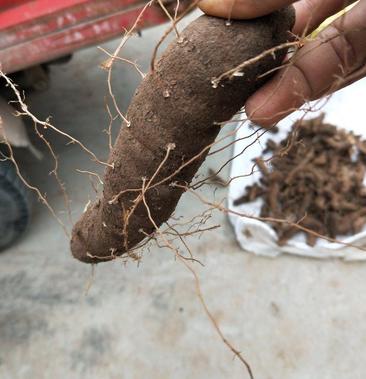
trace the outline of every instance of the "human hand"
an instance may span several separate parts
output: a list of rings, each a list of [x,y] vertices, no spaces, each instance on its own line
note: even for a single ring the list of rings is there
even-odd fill
[[[366,75],[366,0],[360,0],[358,4],[343,16],[332,23],[319,34],[316,39],[307,42],[293,57],[290,64],[283,68],[265,85],[247,100],[245,107],[248,117],[254,122],[263,126],[269,126],[274,124],[308,101],[317,99],[355,82]],[[262,16],[293,2],[296,10],[296,22],[292,33],[301,36],[305,35],[318,27],[325,20],[356,0],[209,0],[203,0],[198,4],[204,12],[213,16],[236,19],[246,19]]]

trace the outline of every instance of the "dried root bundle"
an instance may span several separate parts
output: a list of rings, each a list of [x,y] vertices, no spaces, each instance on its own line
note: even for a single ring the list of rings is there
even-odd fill
[[[272,139],[268,141],[265,152],[271,152],[274,157],[271,161],[271,169],[264,162],[262,156],[256,159],[262,174],[260,183],[247,187],[245,195],[236,201],[236,205],[252,201],[258,198],[262,198],[264,203],[261,210],[261,216],[287,220],[291,223],[297,223],[319,234],[332,238],[342,235],[351,235],[360,231],[366,223],[366,188],[364,184],[366,169],[366,141],[350,132],[338,129],[332,125],[324,123],[324,115],[314,119],[295,123],[293,130],[286,139],[277,144]],[[282,245],[301,230],[292,225],[274,222],[273,226],[279,237],[278,243]],[[318,238],[313,234],[307,232],[307,243],[313,246]]]

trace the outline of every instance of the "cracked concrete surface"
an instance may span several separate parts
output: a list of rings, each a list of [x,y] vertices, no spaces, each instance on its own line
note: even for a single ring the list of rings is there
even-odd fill
[[[247,378],[245,370],[220,341],[206,317],[196,297],[192,277],[169,251],[154,247],[146,251],[141,264],[115,262],[98,266],[90,289],[86,295],[85,290],[91,279],[91,268],[71,259],[67,237],[45,208],[36,202],[31,226],[22,240],[0,256],[0,379],[162,379]],[[227,336],[243,353],[252,366],[256,379],[360,379],[365,377],[366,367],[366,293],[365,266],[361,263],[346,263],[335,260],[321,261],[283,256],[274,260],[252,256],[239,250],[225,215],[215,212],[208,225],[221,224],[221,228],[190,240],[190,245],[196,257],[204,263],[204,268],[197,267],[207,303]],[[92,48],[77,53],[69,64],[51,68],[51,88],[45,92],[32,94],[29,99],[32,111],[44,118],[51,114],[56,126],[74,135],[105,160],[108,153],[107,137],[103,131],[109,123],[104,106],[106,91],[106,73],[97,66],[106,58],[100,50]],[[103,171],[78,146],[66,144],[66,140],[52,133],[47,133],[60,159],[60,175],[65,182],[72,201],[73,219],[77,218],[87,202],[94,194],[87,176],[77,173],[76,169]],[[39,163],[24,153],[24,168],[33,183],[39,185],[64,219],[62,195],[48,173],[53,166],[49,157]],[[164,29],[160,27],[144,32],[142,38],[132,40],[124,50],[124,57],[138,61],[147,70],[152,48]],[[140,78],[127,65],[116,65],[113,80],[116,96],[122,109],[126,108]],[[192,196],[185,194],[175,215],[193,216],[198,213],[201,206]],[[231,155],[229,150],[210,158],[201,170],[201,174],[207,174],[209,168],[217,168]],[[221,199],[225,197],[226,189],[207,186],[201,190],[205,195]],[[118,40],[104,45],[112,51]]]

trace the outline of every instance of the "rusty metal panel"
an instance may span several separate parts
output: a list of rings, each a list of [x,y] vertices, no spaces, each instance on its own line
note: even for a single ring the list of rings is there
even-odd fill
[[[79,24],[96,21],[100,18],[110,15],[127,12],[135,7],[140,8],[143,1],[129,0],[102,0],[96,1],[74,0],[67,0],[73,2],[72,6],[64,6],[62,9],[54,4],[51,8],[47,6],[48,12],[42,9],[32,9],[31,13],[27,12],[29,20],[25,21],[24,18],[25,11],[24,6],[13,8],[12,11],[5,12],[6,15],[0,13],[0,50],[15,44],[19,44],[24,41],[30,40],[56,32],[60,32]],[[16,14],[12,14],[10,18],[8,14],[14,12],[16,9]],[[66,2],[62,1],[63,5]]]
[[[81,48],[101,42],[123,34],[124,30],[131,28],[147,2],[140,0],[59,0],[48,1],[42,0],[22,1],[18,0],[15,5],[0,13],[0,64],[3,71],[8,73],[20,70],[35,64],[48,61],[70,53]],[[166,17],[160,8],[155,5],[147,7],[138,26],[139,29],[159,24],[166,21]],[[0,0],[0,8],[5,7],[9,0]],[[186,6],[187,1],[181,1]]]
[[[8,8],[9,8],[23,4],[31,0],[0,0],[0,11],[2,11]]]
[[[73,12],[74,10],[81,9],[85,6],[91,8],[100,5],[105,6],[109,6],[109,3],[116,3],[120,7],[125,8],[130,5],[136,3],[142,3],[145,1],[139,0],[121,0],[117,1],[107,0],[51,0],[53,1],[45,0],[23,0],[9,8],[8,8],[6,12],[0,13],[0,30],[1,30],[16,26],[23,25],[29,22],[36,22],[44,17],[50,19],[59,12]],[[0,0],[0,9],[2,0]]]

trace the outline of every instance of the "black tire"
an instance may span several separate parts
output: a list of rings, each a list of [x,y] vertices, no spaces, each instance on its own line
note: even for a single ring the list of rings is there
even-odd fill
[[[31,200],[30,193],[28,189],[17,175],[15,168],[12,162],[8,161],[0,161],[0,251],[8,247],[20,237],[26,229],[29,223],[31,207]]]

